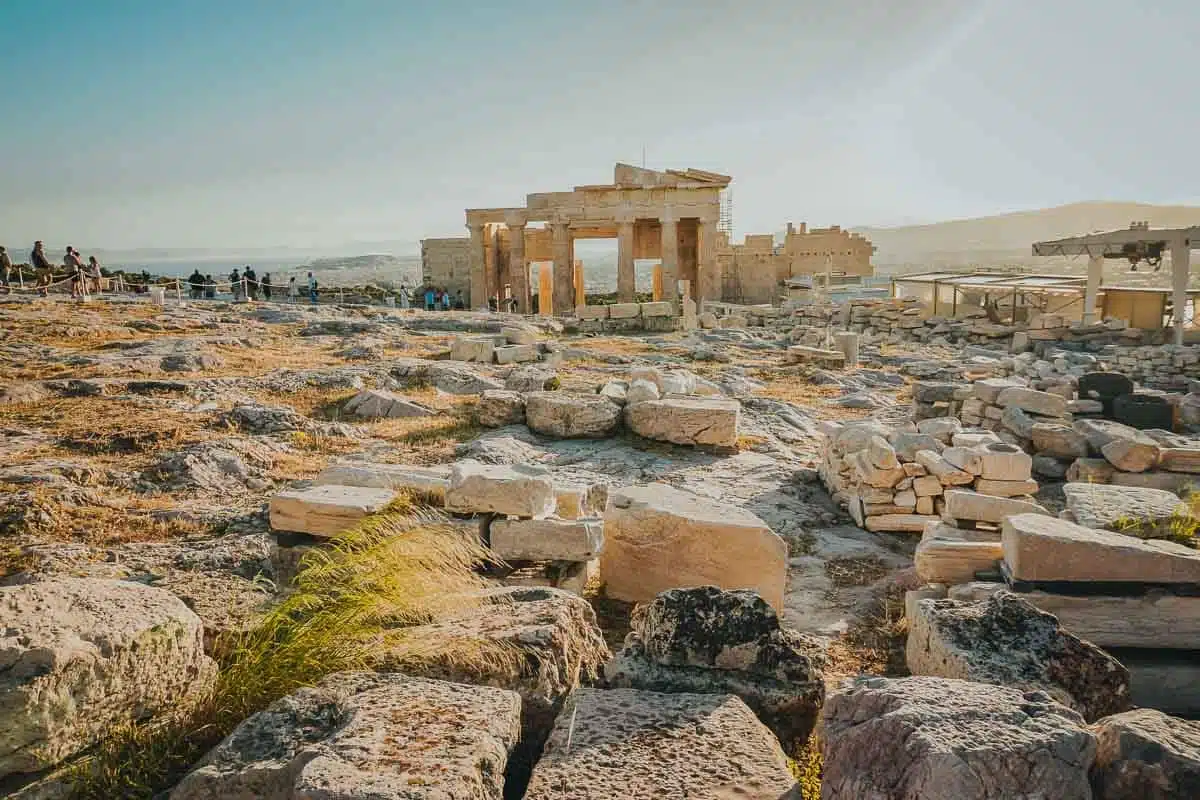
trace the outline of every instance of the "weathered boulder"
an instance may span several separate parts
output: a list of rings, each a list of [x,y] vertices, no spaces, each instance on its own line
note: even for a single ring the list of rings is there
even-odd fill
[[[604,668],[609,686],[675,693],[734,694],[742,698],[779,739],[787,752],[799,752],[813,727],[824,696],[822,672],[825,662],[824,643],[782,626],[776,612],[753,591],[726,591],[711,586],[662,591],[652,602],[636,607],[622,652]]]
[[[289,490],[277,493],[270,499],[269,516],[271,527],[276,530],[303,533],[324,537],[334,537],[347,530],[366,517],[383,510],[396,498],[397,492],[391,489],[336,485],[320,485],[305,489]]]
[[[476,411],[480,425],[491,428],[502,427],[508,425],[525,423],[525,399],[519,392],[510,390],[486,390],[481,395]]]
[[[1130,708],[1129,671],[1103,650],[1063,629],[1054,615],[1042,612],[1015,594],[1003,591],[975,604],[948,599],[919,601],[910,624],[906,653],[908,666],[913,675],[928,675],[1004,685],[1026,690],[1039,689],[1077,711],[1089,721]]]
[[[891,678],[857,678],[849,687],[831,694],[824,705],[821,747],[824,760],[821,800],[1000,800],[1004,798],[1092,800],[1087,774],[1097,746],[1078,713],[1057,703],[1043,692],[1025,692],[1007,687],[934,677]]]
[[[1155,440],[1143,432],[1131,427],[1114,421],[1102,419],[1081,419],[1074,422],[1074,429],[1085,437],[1091,450],[1095,453],[1101,455],[1118,469],[1131,472],[1142,472],[1152,467],[1159,458],[1160,446]]]
[[[505,379],[505,388],[512,391],[523,392],[554,390],[558,380],[556,372],[543,366],[531,364],[527,364],[514,369]]]
[[[548,470],[536,466],[520,464],[510,465],[487,465],[476,462],[466,461],[455,464],[451,471],[444,504],[448,511],[464,513],[495,513],[522,517],[543,518],[553,513],[555,505],[555,490]]]
[[[740,402],[734,399],[699,397],[670,397],[662,399],[628,404],[625,409],[626,423],[633,432],[645,438],[685,445],[697,445],[723,447],[733,447],[737,445]]]
[[[602,395],[579,395],[556,392],[530,392],[526,397],[526,421],[530,429],[538,433],[556,438],[602,438],[611,435],[620,423],[621,407]]]
[[[343,410],[358,417],[370,419],[383,418],[400,418],[430,416],[436,412],[393,392],[381,389],[365,389],[345,403]]]
[[[59,578],[35,583],[0,587],[0,776],[43,770],[96,743],[119,725],[136,722],[180,706],[191,692],[204,692],[217,674],[214,662],[204,654],[202,621],[178,597],[163,589],[132,582],[82,578]]]
[[[644,378],[636,378],[630,382],[625,393],[625,400],[626,404],[631,405],[648,401],[660,399],[661,394],[656,383]]]
[[[450,359],[456,361],[471,361],[485,363],[492,363],[495,344],[495,338],[491,336],[482,336],[472,337],[460,336],[455,338],[451,344]]]
[[[524,800],[561,800],[567,797],[591,800],[664,800],[668,798],[769,798],[773,800],[799,799],[792,791],[795,783],[778,742],[737,696],[704,694],[666,694],[628,689],[579,689],[567,702],[534,770]]]
[[[433,362],[428,366],[425,376],[438,390],[455,395],[477,395],[488,389],[500,389],[505,387],[499,381],[478,374],[464,365],[447,362]]]
[[[1086,438],[1072,427],[1064,424],[1034,423],[1032,430],[1032,441],[1035,451],[1040,455],[1067,460],[1088,457],[1088,447]]]
[[[1066,412],[1066,399],[1059,395],[1017,386],[1011,386],[1001,390],[995,400],[995,404],[1005,408],[1012,407],[1018,408],[1024,411],[1051,417],[1062,417]]]
[[[466,800],[501,800],[506,764],[520,734],[520,698],[515,692],[489,687],[459,684],[395,674],[338,673],[311,688],[302,688],[244,721],[175,787],[170,800],[209,800],[213,798],[273,798],[297,800],[342,798],[346,800],[462,798]]]
[[[538,331],[535,326],[523,324],[501,326],[500,335],[503,336],[510,345],[534,345],[537,343]]]
[[[1014,579],[1033,582],[1128,582],[1148,584],[1200,584],[1200,551],[1172,542],[1160,540],[1146,540],[1110,531],[1088,528],[1063,520],[1035,514],[1016,514],[1005,519],[1002,526],[1002,539],[1005,561]]]
[[[601,556],[601,574],[611,598],[637,602],[649,602],[660,592],[671,588],[713,585],[726,589],[754,589],[777,610],[782,609],[787,567],[787,545],[755,514],[736,506],[718,503],[664,484],[646,484],[610,491],[608,508],[605,513],[605,546]]]
[[[1098,744],[1096,758],[1092,771],[1093,786],[1097,800],[1191,800],[1200,796],[1200,723],[1172,717],[1152,709],[1144,708],[1121,713],[1098,721],[1091,729],[1096,736]]]
[[[1087,483],[1067,483],[1062,486],[1066,501],[1066,509],[1073,521],[1088,528],[1102,528],[1119,531],[1123,528],[1151,528],[1174,517],[1185,517],[1189,515],[1188,506],[1175,495],[1165,490]]]

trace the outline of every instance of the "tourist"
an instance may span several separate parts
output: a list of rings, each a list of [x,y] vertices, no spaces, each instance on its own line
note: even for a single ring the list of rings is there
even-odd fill
[[[70,281],[72,298],[86,298],[85,278],[81,259],[72,246],[67,245],[63,261],[63,265]]]
[[[455,299],[454,308],[458,310],[464,310],[465,307],[463,295],[463,291],[460,289],[456,291]]]
[[[237,302],[241,300],[244,287],[243,280],[239,270],[235,267],[232,271],[229,276],[234,301]]]
[[[298,299],[298,287],[295,276],[291,276],[288,285],[288,298],[290,303],[295,303]]]
[[[310,303],[315,305],[318,301],[318,283],[312,272],[309,272],[307,278]]]
[[[11,259],[4,246],[0,246],[0,284],[3,288],[3,293],[7,294],[11,293],[10,282],[13,267]]]
[[[245,281],[248,294],[251,301],[257,301],[258,297],[259,286],[256,273],[253,270],[250,265],[247,264],[243,272],[243,277]]]
[[[30,262],[35,272],[38,294],[43,297],[48,296],[48,288],[52,280],[53,268],[45,254],[43,241],[36,241],[30,255]]]
[[[402,283],[399,291],[400,309],[409,309],[411,301],[411,294],[406,285]]]
[[[192,299],[201,299],[204,285],[204,276],[196,268],[188,280],[190,288],[190,295]]]
[[[101,292],[101,282],[103,277],[101,268],[96,257],[94,255],[89,256],[87,272],[92,284],[92,291],[98,294]]]
[[[204,286],[204,294],[205,298],[210,300],[215,299],[217,286],[217,285],[211,274],[205,277]]]
[[[425,307],[426,311],[433,311],[436,298],[436,291],[431,287],[427,287],[424,293]]]
[[[270,301],[271,297],[271,292],[272,286],[270,273],[265,273],[261,284],[264,298],[265,301]]]

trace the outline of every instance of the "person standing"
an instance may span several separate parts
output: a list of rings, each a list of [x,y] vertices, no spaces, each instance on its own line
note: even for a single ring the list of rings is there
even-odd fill
[[[261,285],[265,302],[271,300],[271,294],[272,286],[270,273],[265,273]]]
[[[318,283],[312,272],[308,272],[308,287],[310,303],[315,305],[318,301]]]
[[[243,271],[243,276],[250,301],[256,301],[258,300],[259,286],[256,274],[250,265],[246,265]]]
[[[205,299],[215,299],[216,293],[216,283],[211,274],[205,277],[204,286],[204,291]]]
[[[234,302],[240,301],[242,296],[242,292],[244,285],[242,281],[242,277],[236,266],[229,275]]]
[[[411,295],[406,285],[402,283],[399,291],[400,309],[410,309]]]
[[[295,303],[298,299],[298,287],[296,282],[296,278],[294,275],[290,277],[288,287],[288,298],[290,303]]]
[[[40,296],[44,297],[48,296],[48,288],[52,280],[53,268],[44,252],[44,245],[42,241],[36,241],[30,255],[30,262],[35,271],[37,288]]]
[[[7,294],[11,293],[10,283],[13,266],[11,259],[4,246],[0,246],[0,284],[3,288],[3,293]]]
[[[89,257],[87,271],[89,277],[92,285],[92,289],[96,294],[100,294],[101,290],[101,282],[103,277],[101,268],[95,255]]]
[[[425,309],[428,311],[433,311],[436,298],[435,290],[431,287],[427,287],[424,293]]]
[[[67,246],[63,261],[63,265],[70,281],[72,298],[83,298],[86,294],[82,264],[78,255],[71,246]]]

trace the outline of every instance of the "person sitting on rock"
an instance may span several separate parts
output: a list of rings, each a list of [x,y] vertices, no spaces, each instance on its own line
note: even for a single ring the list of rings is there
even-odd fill
[[[10,282],[13,265],[11,259],[4,246],[0,246],[0,285],[3,289],[3,293],[7,294],[11,293]]]

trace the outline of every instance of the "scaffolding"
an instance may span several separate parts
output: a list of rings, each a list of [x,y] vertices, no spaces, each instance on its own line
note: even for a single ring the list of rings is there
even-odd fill
[[[720,191],[719,196],[719,216],[717,228],[719,233],[724,233],[729,242],[733,243],[733,194],[731,188],[727,187]]]

